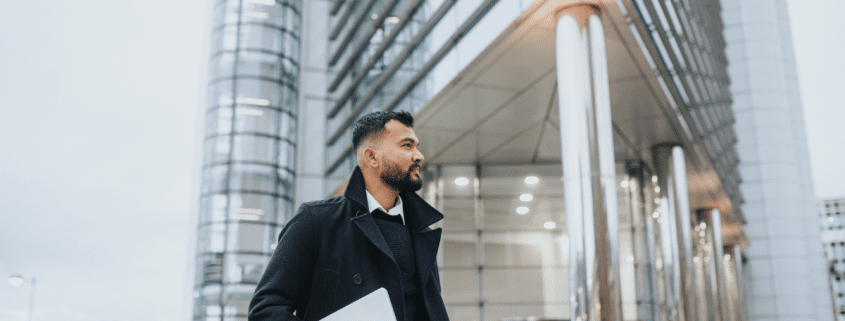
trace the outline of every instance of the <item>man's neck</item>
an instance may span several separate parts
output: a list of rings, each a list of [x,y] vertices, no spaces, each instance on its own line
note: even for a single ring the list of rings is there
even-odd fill
[[[381,206],[383,208],[388,211],[389,211],[395,206],[397,198],[398,198],[399,192],[390,187],[380,180],[380,179],[375,182],[371,182],[372,180],[365,179],[365,188]]]

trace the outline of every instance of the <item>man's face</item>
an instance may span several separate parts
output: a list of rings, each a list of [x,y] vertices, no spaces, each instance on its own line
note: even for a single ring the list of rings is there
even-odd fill
[[[419,141],[413,130],[396,120],[391,120],[386,123],[380,146],[380,152],[382,156],[380,162],[381,171],[380,176],[385,183],[401,193],[406,193],[415,192],[422,187],[422,180],[420,174],[420,165],[424,158],[418,149]]]

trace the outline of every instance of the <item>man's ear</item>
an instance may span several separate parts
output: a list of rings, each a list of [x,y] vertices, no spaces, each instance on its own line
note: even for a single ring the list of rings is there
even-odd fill
[[[377,154],[375,148],[371,145],[364,147],[364,148],[362,152],[363,160],[363,162],[368,164],[370,166],[368,167],[377,168],[379,167],[379,163]]]

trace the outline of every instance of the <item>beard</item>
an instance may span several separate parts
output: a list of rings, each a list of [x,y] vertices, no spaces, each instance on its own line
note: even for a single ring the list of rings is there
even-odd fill
[[[416,168],[420,167],[418,164],[414,164],[409,167],[407,171],[402,171],[400,166],[389,161],[385,161],[385,170],[381,174],[381,178],[388,186],[401,193],[410,193],[415,192],[421,189],[423,183],[421,178],[415,179],[411,178],[411,172]]]

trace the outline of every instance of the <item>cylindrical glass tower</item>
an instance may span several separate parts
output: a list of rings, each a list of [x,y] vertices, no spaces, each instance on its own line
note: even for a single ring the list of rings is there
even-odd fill
[[[272,252],[281,228],[293,214],[294,179],[299,72],[299,55],[302,0],[215,0],[206,120],[197,247],[193,320],[247,320],[249,300]]]

